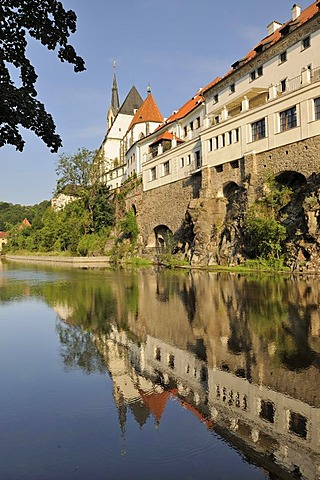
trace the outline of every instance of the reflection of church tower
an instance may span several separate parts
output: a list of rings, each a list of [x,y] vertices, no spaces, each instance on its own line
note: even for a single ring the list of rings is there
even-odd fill
[[[119,99],[117,83],[116,74],[116,63],[114,60],[113,65],[114,72],[113,77],[113,82],[112,89],[111,102],[107,117],[108,125],[108,129],[111,127],[118,112],[120,104],[119,103]]]
[[[127,411],[127,407],[124,399],[122,395],[114,395],[115,400],[118,412],[118,419],[120,427],[121,437],[121,454],[122,456],[126,455],[126,431]],[[116,396],[118,397],[116,400]]]

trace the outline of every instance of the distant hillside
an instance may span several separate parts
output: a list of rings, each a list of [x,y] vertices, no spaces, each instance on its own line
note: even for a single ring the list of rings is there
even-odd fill
[[[18,204],[14,204],[0,201],[0,231],[4,231],[8,230],[12,226],[18,225],[22,222],[25,217],[30,221],[31,225],[36,219],[41,217],[43,213],[50,205],[50,201],[45,200],[38,204],[31,206],[26,206]]]

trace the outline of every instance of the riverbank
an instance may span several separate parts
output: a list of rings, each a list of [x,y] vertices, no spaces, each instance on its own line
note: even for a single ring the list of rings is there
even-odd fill
[[[106,267],[111,266],[112,262],[109,256],[93,257],[83,257],[61,256],[37,255],[15,255],[5,254],[2,258],[10,261],[34,263],[35,262],[43,264],[53,264],[57,265],[59,264],[63,264],[71,266],[84,268],[99,267]]]

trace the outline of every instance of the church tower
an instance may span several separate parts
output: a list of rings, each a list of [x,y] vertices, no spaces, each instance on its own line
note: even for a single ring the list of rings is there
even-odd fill
[[[113,77],[113,82],[112,87],[111,102],[107,117],[108,125],[108,129],[110,129],[119,110],[120,105],[119,103],[119,99],[117,83],[116,74],[116,63],[114,60],[113,65],[114,72]]]

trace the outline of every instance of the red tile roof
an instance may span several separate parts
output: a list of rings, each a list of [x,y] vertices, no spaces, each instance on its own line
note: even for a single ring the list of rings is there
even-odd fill
[[[185,141],[181,139],[175,135],[170,132],[166,131],[165,131],[157,137],[155,141],[150,144],[151,145],[155,144],[161,141],[162,140],[172,140],[175,138],[179,144]]]
[[[136,124],[140,123],[149,122],[163,123],[163,118],[159,109],[151,93],[149,93],[145,100],[135,114],[132,120],[128,129],[129,130]]]
[[[157,421],[160,421],[162,415],[165,410],[166,405],[168,399],[171,393],[165,390],[160,393],[156,393],[154,392],[150,393],[146,393],[140,390],[140,394],[144,402],[148,407]]]
[[[27,218],[24,218],[24,219],[18,228],[20,229],[18,230],[20,230],[25,227],[31,227],[31,223],[29,222]]]
[[[295,29],[299,27],[305,23],[313,17],[319,12],[320,8],[320,1],[318,0],[312,4],[301,12],[300,16],[295,20],[290,20],[284,24],[278,29],[275,32],[261,40],[251,51],[240,60],[242,66],[250,61],[260,53],[259,50],[264,47],[268,48],[278,42],[283,37],[282,32],[291,27]],[[233,67],[222,78],[218,78],[213,81],[203,88],[202,93],[205,93],[221,80],[225,78],[234,72],[237,69]],[[236,64],[239,62],[235,62],[234,66]]]
[[[196,94],[196,95],[186,102],[178,111],[174,112],[171,116],[166,119],[165,124],[171,123],[180,119],[184,117],[192,111],[198,106],[204,102],[204,99],[202,95],[202,90],[200,89]]]
[[[161,124],[155,131],[160,130],[166,125],[167,125],[183,118],[204,102],[204,98],[202,95],[202,89],[198,89],[200,90],[178,110],[176,111]],[[180,138],[176,137],[178,142],[183,142]],[[158,139],[157,140],[152,143],[157,143]]]

